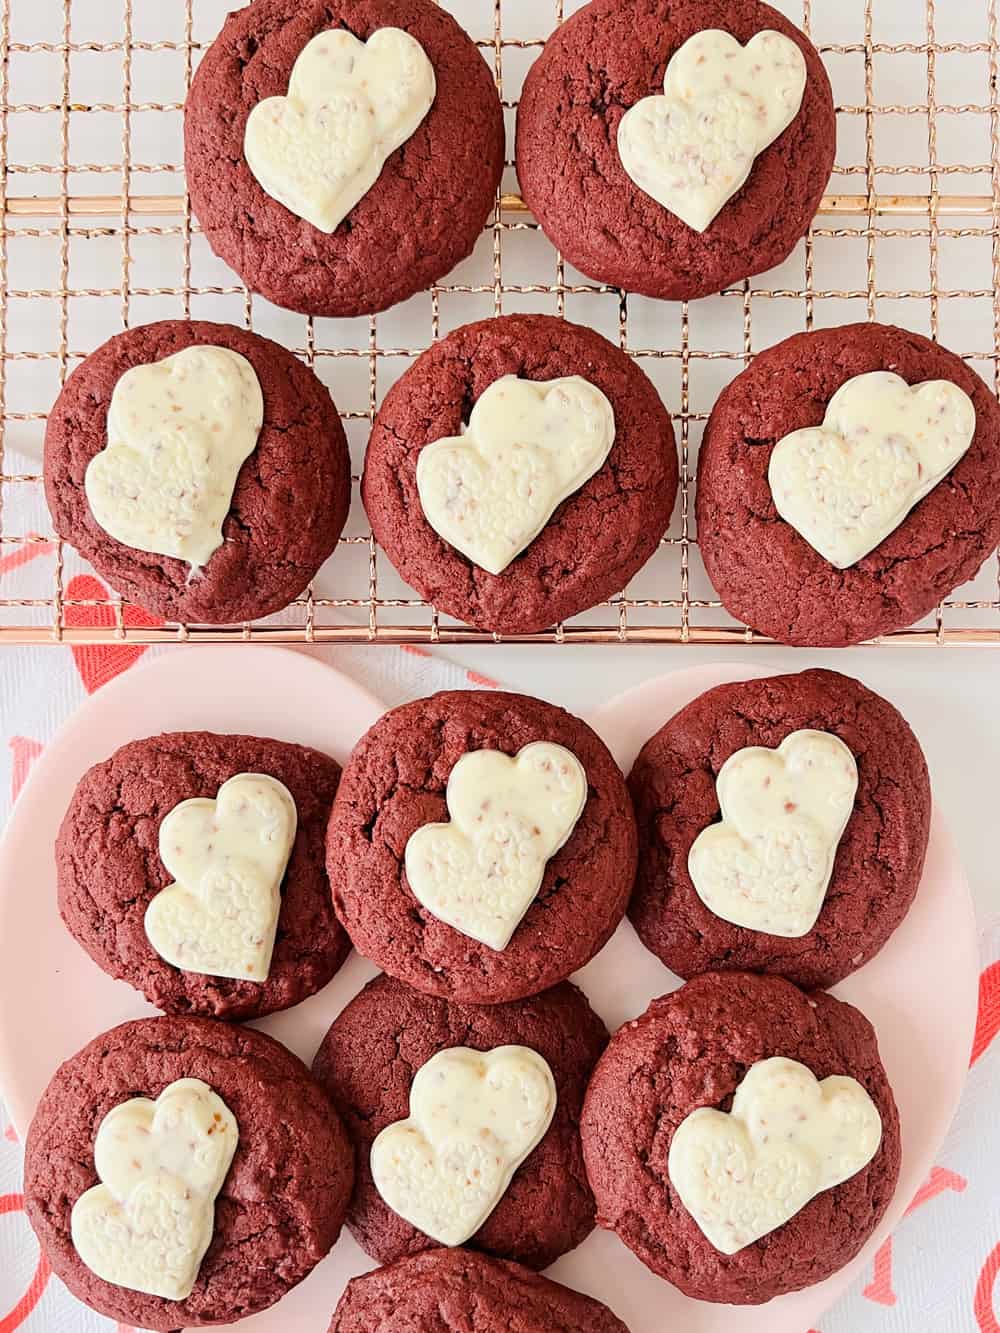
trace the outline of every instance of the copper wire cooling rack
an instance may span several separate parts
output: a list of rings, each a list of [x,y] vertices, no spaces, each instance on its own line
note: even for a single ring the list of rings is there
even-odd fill
[[[251,295],[210,252],[188,207],[181,164],[183,102],[196,62],[238,0],[0,0],[0,546],[0,642],[256,640],[286,642],[457,642],[483,639],[412,596],[370,536],[357,487],[368,430],[384,393],[429,342],[470,319],[517,311],[549,311],[597,328],[620,344],[652,378],[676,418],[683,481],[672,526],[658,553],[621,594],[533,641],[747,643],[761,640],[726,615],[703,574],[693,521],[693,491],[700,432],[717,393],[759,350],[794,332],[867,318],[895,322],[942,339],[1000,388],[1000,137],[998,0],[779,0],[777,6],[810,32],[825,57],[838,100],[839,164],[812,232],[783,267],[702,302],[671,306],[591,283],[556,255],[519,199],[512,163],[492,220],[474,256],[436,288],[375,319],[315,321],[284,312]],[[54,540],[43,497],[39,459],[46,411],[77,361],[120,328],[181,315],[241,322],[294,348],[331,388],[348,426],[355,474],[353,511],[339,549],[304,596],[278,617],[234,627],[157,624],[107,591],[69,546]],[[577,0],[442,0],[476,39],[495,72],[512,134],[518,89],[549,32],[578,5]],[[896,644],[1000,644],[1000,561],[995,561],[919,625],[886,640]]]

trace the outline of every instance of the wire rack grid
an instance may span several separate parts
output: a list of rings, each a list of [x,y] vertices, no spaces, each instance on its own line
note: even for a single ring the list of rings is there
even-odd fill
[[[653,302],[589,282],[556,255],[519,199],[512,161],[490,223],[473,257],[440,285],[376,319],[334,321],[297,317],[253,296],[211,254],[190,211],[181,166],[182,105],[196,65],[233,0],[0,0],[0,643],[128,641],[458,642],[489,638],[439,614],[402,583],[372,539],[357,491],[364,446],[382,396],[422,349],[451,328],[484,315],[543,309],[597,327],[636,359],[663,395],[678,428],[682,484],[673,523],[657,554],[624,591],[598,607],[529,640],[748,644],[762,639],[727,616],[706,579],[698,554],[692,504],[700,433],[717,392],[762,348],[794,332],[867,318],[900,323],[948,343],[1000,389],[1000,136],[998,0],[838,0],[778,0],[777,6],[815,38],[832,76],[838,107],[838,165],[812,232],[783,267],[707,300],[677,305]],[[161,624],[108,591],[70,547],[54,539],[44,501],[39,459],[46,411],[77,361],[122,327],[179,315],[230,320],[281,340],[314,367],[340,404],[352,446],[355,503],[339,548],[311,586],[287,611],[258,623],[227,627]],[[495,74],[511,132],[521,80],[549,34],[583,0],[547,0],[549,12],[534,0],[440,0],[476,39]],[[923,622],[882,642],[913,645],[1000,645],[1000,557]]]

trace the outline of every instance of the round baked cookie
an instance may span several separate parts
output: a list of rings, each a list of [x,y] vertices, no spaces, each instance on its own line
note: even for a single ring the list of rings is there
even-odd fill
[[[504,164],[505,137],[502,111],[492,72],[468,35],[450,15],[431,0],[258,0],[230,15],[198,68],[185,109],[185,165],[193,209],[213,250],[237,272],[248,286],[276,304],[305,314],[343,317],[378,312],[431,286],[471,253],[493,207]],[[323,232],[264,191],[247,164],[243,142],[249,114],[262,99],[287,95],[291,71],[304,47],[321,32],[339,26],[364,42],[380,28],[399,27],[420,43],[434,68],[437,97],[414,133],[388,158],[375,183],[331,235]]]
[[[898,630],[919,620],[953,589],[971,579],[1000,542],[1000,408],[992,391],[959,357],[916,333],[878,324],[860,324],[796,335],[763,353],[723,391],[711,415],[700,450],[697,497],[698,540],[706,569],[727,611],[760,632],[791,645],[839,647]],[[874,371],[892,371],[911,385],[930,380],[950,380],[973,399],[977,425],[970,448],[954,467],[874,550],[847,569],[838,570],[778,515],[767,475],[775,443],[795,430],[822,425],[830,399],[849,379]]]
[[[670,995],[654,1000],[642,1016],[625,1024],[612,1039],[593,1075],[580,1124],[588,1175],[597,1200],[599,1224],[614,1231],[651,1270],[694,1299],[739,1305],[757,1304],[823,1280],[852,1260],[879,1223],[894,1193],[900,1165],[900,1133],[895,1101],[880,1060],[874,1028],[858,1010],[820,991],[809,995],[777,977],[709,973],[694,979]],[[882,1119],[882,1142],[868,1165],[841,1184],[819,1193],[785,1224],[728,1257],[712,1245],[682,1203],[668,1173],[668,1153],[677,1127],[698,1107],[729,1111],[732,1097],[751,1065],[774,1056],[802,1062],[819,1081],[836,1074],[857,1079],[874,1103]]]
[[[391,1209],[374,1186],[369,1160],[373,1141],[385,1127],[410,1115],[410,1086],[417,1071],[439,1052],[457,1046],[482,1051],[509,1045],[529,1047],[549,1063],[557,1089],[556,1113],[546,1135],[514,1175],[511,1184],[485,1224],[468,1243],[470,1247],[541,1270],[583,1241],[594,1227],[594,1203],[584,1170],[578,1127],[583,1098],[591,1072],[607,1042],[607,1031],[581,991],[567,981],[531,999],[490,1006],[460,1005],[422,994],[384,974],[368,984],[333,1023],[313,1062],[313,1074],[329,1094],[342,1117],[355,1148],[357,1176],[347,1224],[363,1250],[381,1263],[392,1263],[438,1245]]]
[[[673,429],[655,388],[633,360],[594,331],[548,315],[514,315],[474,323],[458,329],[426,351],[389,392],[377,416],[366,455],[362,494],[374,535],[404,579],[441,611],[477,627],[508,634],[538,632],[619,592],[653,554],[670,521],[677,491],[678,468]],[[498,576],[487,572],[439,536],[424,515],[416,480],[418,456],[431,442],[460,434],[475,404],[490,385],[507,374],[536,382],[579,375],[601,390],[614,408],[615,439],[605,464],[557,507],[539,535]]]
[[[818,53],[802,32],[774,9],[755,0],[649,0],[639,8],[630,0],[593,0],[556,30],[526,77],[517,117],[516,160],[522,195],[551,240],[574,266],[595,280],[649,296],[674,300],[705,296],[782,263],[809,228],[828,183],[835,158],[836,120],[830,83]],[[625,169],[618,151],[618,130],[624,114],[644,98],[663,95],[665,71],[676,52],[696,33],[721,28],[744,45],[759,31],[774,30],[796,42],[806,60],[807,79],[801,107],[792,124],[758,155],[746,183],[700,234],[639,187]]]
[[[623,916],[636,872],[635,816],[622,774],[602,741],[587,724],[555,705],[522,695],[492,691],[446,691],[390,710],[360,740],[344,770],[330,821],[327,843],[327,864],[336,912],[358,951],[393,976],[426,993],[472,1004],[493,1004],[539,993],[586,964],[605,944]],[[452,768],[469,751],[494,750],[512,757],[531,743],[544,741],[570,749],[585,770],[588,788],[585,806],[567,841],[547,861],[540,890],[504,949],[494,949],[445,923],[419,903],[408,882],[404,862],[407,840],[423,825],[450,820],[445,794]]]
[[[543,1277],[515,1263],[498,1261],[464,1249],[435,1249],[350,1280],[334,1314],[328,1333],[510,1333],[515,1327],[518,1333],[629,1333],[626,1327],[603,1303]]]
[[[163,1017],[125,1023],[98,1037],[59,1068],[38,1105],[25,1146],[25,1211],[55,1272],[76,1297],[104,1316],[146,1329],[164,1330],[233,1322],[270,1306],[304,1278],[334,1245],[343,1223],[353,1180],[353,1153],[343,1127],[327,1097],[295,1055],[261,1032],[202,1019]],[[216,1201],[214,1235],[188,1299],[174,1302],[103,1281],[84,1263],[74,1247],[69,1224],[76,1200],[99,1181],[94,1165],[94,1139],[102,1120],[118,1104],[140,1096],[154,1099],[175,1080],[201,1079],[224,1101],[237,1120],[240,1143]]]
[[[257,619],[284,608],[302,592],[336,546],[350,506],[350,459],[344,430],[327,388],[304,363],[278,344],[234,326],[197,321],[169,320],[128,330],[104,343],[72,373],[49,415],[45,439],[45,492],[56,532],[78,550],[118,593],[168,620],[219,623]],[[164,359],[197,344],[228,348],[249,360],[263,391],[264,417],[257,444],[240,469],[223,530],[224,542],[195,574],[186,561],[140,550],[116,540],[94,517],[83,485],[88,463],[107,446],[107,416],[115,386],[125,371]]]
[[[105,973],[128,982],[165,1012],[244,1021],[292,1006],[325,986],[347,957],[351,945],[333,912],[324,862],[325,831],[340,774],[339,766],[324,754],[299,745],[255,737],[197,732],[164,734],[129,743],[86,773],[77,787],[58,834],[55,851],[60,914],[73,935]],[[260,983],[179,970],[154,951],[143,924],[150,901],[173,880],[159,857],[159,829],[164,818],[183,800],[215,797],[223,783],[240,772],[263,774],[280,780],[293,796],[297,812],[296,837],[281,888],[282,901],[271,967],[267,979]]]
[[[895,707],[850,677],[822,669],[799,673],[721,685],[701,695],[662,726],[644,745],[628,778],[637,817],[640,843],[639,869],[628,915],[645,945],[679,976],[692,977],[705,971],[728,970],[776,973],[806,988],[833,985],[876,955],[907,913],[920,881],[929,833],[931,797],[927,768],[920,744]],[[721,767],[736,752],[755,745],[774,750],[793,732],[814,729],[839,737],[853,754],[859,774],[853,809],[839,843],[830,883],[815,925],[804,936],[788,937],[742,927],[715,914],[697,893],[687,864],[692,845],[702,832],[722,819],[716,784]]]

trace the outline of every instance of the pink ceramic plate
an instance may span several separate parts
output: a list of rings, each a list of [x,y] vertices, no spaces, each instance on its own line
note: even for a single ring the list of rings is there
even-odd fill
[[[24,1133],[40,1093],[57,1065],[95,1035],[119,1022],[155,1012],[130,988],[103,975],[64,930],[56,909],[52,843],[73,788],[86,768],[126,741],[164,730],[203,728],[254,733],[313,745],[343,762],[357,739],[383,710],[378,701],[313,656],[267,647],[244,647],[237,656],[226,646],[175,649],[118,678],[85,704],[38,760],[16,807],[0,853],[0,1083],[18,1131]],[[824,1312],[896,1222],[930,1168],[960,1095],[974,1028],[978,972],[974,920],[967,886],[948,833],[935,815],[924,881],[913,909],[890,943],[875,960],[837,989],[873,1019],[902,1116],[904,1151],[901,1185],[887,1219],[858,1262],[825,1284],[758,1308],[715,1307],[690,1301],[648,1273],[611,1234],[597,1233],[553,1268],[552,1275],[605,1300],[636,1333],[660,1333],[671,1326],[694,1333],[802,1333]],[[683,670],[648,683],[602,707],[591,719],[626,769],[648,734],[699,693],[721,682],[766,674],[757,667],[725,665]],[[642,1011],[650,999],[680,984],[639,943],[627,923],[578,979],[611,1028]],[[256,1333],[317,1333],[324,1328],[348,1278],[372,1266],[346,1233],[331,1255],[278,1306],[239,1325]],[[331,985],[301,1006],[260,1023],[308,1061],[332,1019],[375,970],[354,955]]]

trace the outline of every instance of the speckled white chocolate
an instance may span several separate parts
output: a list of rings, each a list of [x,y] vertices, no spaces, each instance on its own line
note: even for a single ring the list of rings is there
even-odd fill
[[[857,766],[852,752],[839,737],[817,730],[798,730],[786,738],[776,750],[750,746],[734,753],[722,766],[715,785],[723,820],[704,829],[693,842],[688,857],[689,872],[699,897],[716,916],[744,928],[787,937],[802,937],[812,929],[825,899],[839,842],[852,812],[858,781]]]
[[[97,523],[115,539],[133,548],[187,561],[194,568],[203,567],[223,541],[222,525],[229,511],[239,470],[256,447],[263,420],[263,397],[258,377],[247,359],[226,348],[200,344],[156,362],[132,368],[117,381],[107,416],[107,446],[90,461],[85,474],[86,499]]]
[[[727,32],[709,28],[689,38],[669,60],[664,79],[664,93],[642,99],[622,116],[618,132],[618,150],[623,166],[636,185],[697,232],[704,232],[725,205],[746,183],[758,155],[790,125],[800,111],[807,75],[805,60],[797,43],[772,29],[757,33],[744,47]]]
[[[838,569],[848,568],[880,545],[901,523],[913,507],[945,477],[968,450],[976,430],[976,408],[967,394],[951,381],[928,381],[912,387],[892,372],[871,372],[848,380],[831,398],[822,426],[799,430],[782,438],[771,453],[769,481],[777,512],[821,555]]]
[[[419,42],[403,30],[387,26],[374,32],[365,44],[344,28],[332,28],[314,37],[302,50],[292,70],[287,97],[266,98],[252,109],[245,126],[244,151],[249,168],[268,195],[324,233],[332,233],[376,182],[389,156],[411,137],[429,111],[436,95],[435,70]]]
[[[603,466],[615,440],[614,410],[603,392],[579,375],[534,383],[509,374],[490,385],[474,405],[465,434],[442,438],[426,446],[419,454],[416,475],[422,510],[430,525],[442,538],[487,572],[499,575],[541,532],[557,507]]]
[[[816,1195],[847,1180],[870,1163],[882,1141],[881,1115],[862,1085],[849,1076],[830,1076],[819,1083],[807,1067],[793,1060],[775,1056],[752,1065],[735,1091],[731,1113],[701,1107],[688,1115],[675,1131],[668,1154],[668,1174],[684,1205],[715,1250],[732,1255],[784,1224]]]
[[[387,1126],[374,1140],[370,1156],[374,1184],[389,1207],[432,1239],[446,1246],[459,1246],[479,1230],[503,1196],[516,1170],[543,1138],[555,1113],[557,1094],[549,1064],[532,1049],[520,1046],[503,1046],[484,1054],[461,1046],[437,1053],[418,1070],[411,1085],[409,1118]]]
[[[569,838],[587,802],[587,776],[577,757],[562,745],[536,741],[522,748],[515,759],[495,750],[480,750],[463,755],[451,771],[445,793],[451,822],[426,824],[410,835],[405,850],[405,869],[409,886],[419,902],[438,919],[497,951],[505,948],[540,889],[547,861]]]
[[[175,880],[152,899],[145,915],[145,932],[156,952],[168,962],[185,971],[261,983],[268,977],[281,903],[280,887],[296,836],[297,813],[293,797],[284,785],[266,774],[238,774],[220,786],[216,800],[198,798],[181,802],[162,821],[159,834],[159,858]]]
[[[223,1100],[201,1080],[183,1079],[170,1084],[155,1101],[140,1097],[115,1106],[102,1120],[94,1144],[94,1166],[101,1181],[78,1198],[72,1210],[71,1230],[74,1247],[84,1263],[104,1281],[169,1300],[185,1300],[190,1294],[214,1230],[214,1203],[228,1172],[239,1139],[237,1121]]]

